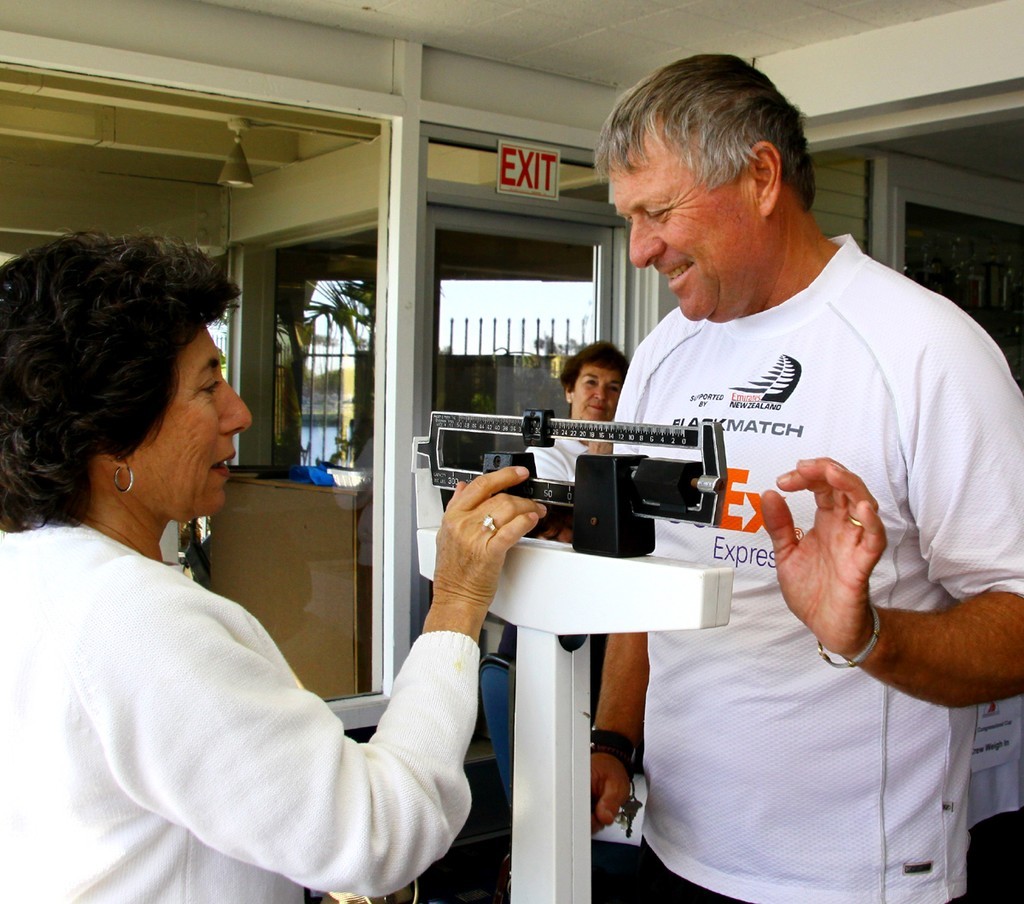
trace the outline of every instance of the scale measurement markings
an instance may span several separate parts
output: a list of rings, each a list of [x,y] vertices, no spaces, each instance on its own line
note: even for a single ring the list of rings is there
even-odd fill
[[[550,504],[572,506],[574,499],[574,484],[535,478],[524,481],[515,487],[517,494],[541,502]],[[435,469],[431,471],[432,483],[436,487],[454,489],[459,481],[467,483],[482,475],[478,472],[454,469]]]
[[[552,438],[560,438],[645,445],[671,446],[695,449],[699,447],[699,428],[668,425],[637,424],[621,422],[596,422],[553,418],[548,421],[549,433]],[[477,415],[443,412],[434,412],[431,416],[431,433],[435,435],[444,430],[457,430],[463,432],[522,435],[524,419],[519,416]]]

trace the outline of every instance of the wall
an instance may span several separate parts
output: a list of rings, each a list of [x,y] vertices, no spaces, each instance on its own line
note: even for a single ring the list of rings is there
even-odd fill
[[[496,132],[589,147],[617,92],[564,77],[547,75],[426,48],[412,68],[403,57],[402,42],[180,0],[90,0],[89,4],[55,0],[39,0],[30,4],[6,4],[0,15],[0,60],[151,81],[168,85],[373,115],[395,116],[404,114],[427,121],[476,128],[489,121]],[[295,97],[296,82],[304,83]]]
[[[230,241],[234,243],[284,241],[293,236],[307,240],[321,235],[374,227],[378,219],[379,183],[387,167],[386,141],[378,139],[372,142],[359,144],[268,173],[258,178],[252,188],[232,193]]]
[[[359,91],[390,94],[393,86],[393,41],[181,0],[35,0],[31,3],[6,3],[0,15],[0,29],[25,36],[36,36],[71,45],[59,68],[74,71],[88,66],[94,74],[119,75],[139,64],[138,54],[192,63],[193,77],[173,66],[163,67],[163,75],[212,87],[206,66],[213,70],[251,70],[250,89],[270,97],[276,93],[275,82],[281,78],[340,85]],[[0,44],[0,55],[8,58],[4,44]]]
[[[826,236],[852,235],[862,248],[866,248],[868,240],[868,161],[863,157],[837,152],[828,152],[815,155],[816,196],[812,211],[819,227]]]
[[[66,230],[96,228],[101,209],[104,228],[113,233],[146,230],[180,237],[202,244],[217,254],[227,243],[227,224],[221,189],[215,186],[186,186],[112,174],[83,172],[22,165],[0,160],[0,193],[3,197],[3,227],[5,231],[38,236],[53,235]]]

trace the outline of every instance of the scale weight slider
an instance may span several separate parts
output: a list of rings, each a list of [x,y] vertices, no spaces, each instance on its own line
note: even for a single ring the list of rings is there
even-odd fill
[[[645,455],[603,455],[583,454],[576,459],[575,492],[573,515],[573,548],[579,552],[619,558],[645,556],[655,549],[655,531],[653,519],[635,516],[634,509],[639,500],[632,478],[633,473]]]
[[[482,475],[488,473],[512,466],[526,467],[530,474],[528,480],[504,490],[505,493],[526,498],[534,498],[528,481],[537,478],[534,456],[529,452],[489,452],[484,454],[483,458]]]

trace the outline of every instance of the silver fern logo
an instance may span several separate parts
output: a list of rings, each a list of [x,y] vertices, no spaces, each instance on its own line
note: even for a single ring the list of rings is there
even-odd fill
[[[764,408],[777,409],[792,395],[798,384],[803,369],[799,362],[787,355],[780,355],[774,365],[761,377],[751,380],[749,385],[731,387],[730,407],[739,408]]]

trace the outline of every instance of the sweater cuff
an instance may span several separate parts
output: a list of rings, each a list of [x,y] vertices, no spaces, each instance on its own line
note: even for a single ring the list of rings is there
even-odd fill
[[[440,631],[423,634],[415,641],[405,662],[396,677],[389,703],[380,720],[375,738],[385,738],[396,732],[407,744],[413,735],[426,756],[427,749],[444,756],[459,757],[464,755],[476,722],[478,706],[478,684],[479,648],[474,640],[460,633]]]

